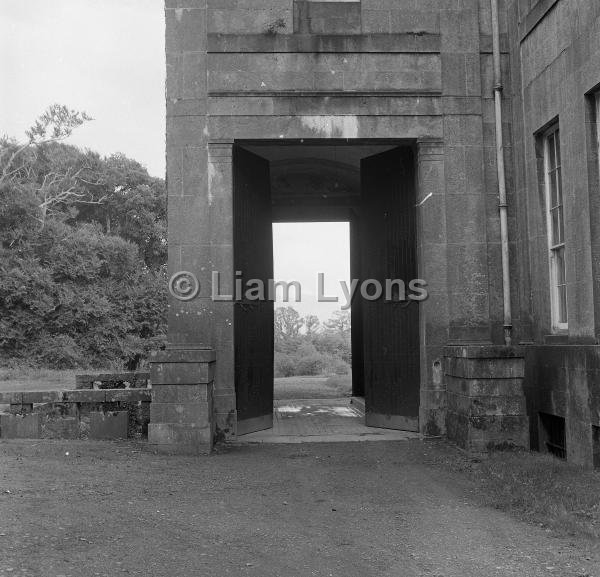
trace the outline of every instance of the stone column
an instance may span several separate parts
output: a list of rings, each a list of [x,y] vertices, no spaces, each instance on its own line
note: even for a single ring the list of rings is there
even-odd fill
[[[168,0],[165,11],[166,37],[166,150],[167,162],[169,277],[185,271],[191,273],[180,286],[188,289],[190,279],[199,281],[199,292],[195,298],[181,300],[170,293],[168,327],[169,342],[181,347],[193,343],[206,347],[211,347],[211,320],[208,302],[207,262],[210,258],[209,205],[207,181],[207,147],[206,143],[207,87],[206,63],[207,59],[206,3],[193,0]]]
[[[206,349],[188,347],[180,349],[174,348],[154,353],[151,358],[152,403],[150,409],[150,422],[148,426],[148,440],[151,447],[161,452],[172,454],[185,454],[198,455],[211,453],[214,440],[213,393],[214,372],[216,355],[214,351]]]
[[[517,447],[529,448],[529,421],[526,411],[526,403],[523,391],[524,367],[524,352],[515,347],[495,346],[450,346],[445,349],[445,375],[448,391],[447,437],[470,455],[484,454],[496,448]]]
[[[417,218],[418,260],[419,278],[427,282],[428,299],[419,303],[419,317],[421,345],[420,352],[421,359],[420,366],[421,381],[419,427],[422,434],[430,436],[437,436],[445,434],[446,389],[443,374],[443,347],[448,343],[449,305],[447,282],[446,204],[444,169],[444,145],[442,140],[433,138],[423,138],[418,140],[418,184],[416,214]]]
[[[232,162],[233,140],[220,140],[208,142],[208,179],[211,250],[211,270],[219,273],[219,295],[232,295],[234,274],[233,245],[233,170]],[[234,376],[234,302],[217,300],[211,303],[212,317],[212,346],[216,350],[219,361],[215,371],[215,419],[218,438],[229,438],[235,435],[237,422]]]
[[[479,2],[475,0],[464,0],[459,3],[449,1],[441,11],[441,47],[444,119],[444,170],[446,197],[446,226],[448,273],[449,317],[449,340],[454,343],[491,343],[488,268],[488,256],[483,148],[484,142],[481,103],[481,66],[479,20]]]

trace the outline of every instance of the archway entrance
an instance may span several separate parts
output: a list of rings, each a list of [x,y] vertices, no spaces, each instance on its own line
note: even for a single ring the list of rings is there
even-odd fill
[[[365,421],[368,426],[418,431],[420,374],[419,323],[418,301],[407,300],[409,282],[417,277],[415,203],[416,199],[414,146],[403,142],[241,141],[234,144],[233,155],[234,267],[240,284],[258,278],[266,288],[273,277],[272,223],[279,221],[322,221],[345,220],[350,223],[351,278],[356,280],[359,293],[352,302],[352,357],[353,395],[365,397]],[[271,427],[273,411],[273,301],[250,298],[244,290],[234,307],[234,360],[238,435]],[[383,294],[374,299],[380,286]],[[362,283],[368,285],[360,295]]]

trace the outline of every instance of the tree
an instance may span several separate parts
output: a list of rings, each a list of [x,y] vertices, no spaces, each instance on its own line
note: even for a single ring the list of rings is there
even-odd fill
[[[300,316],[300,314],[291,306],[277,308],[275,311],[275,332],[283,337],[293,338],[298,336],[305,321]]]
[[[307,337],[311,337],[319,331],[320,325],[320,319],[315,315],[309,314],[304,317],[304,324],[306,331]]]
[[[338,310],[340,311],[335,311],[330,319],[324,323],[325,327],[329,330],[334,332],[344,337],[350,337],[350,328],[351,324],[350,315],[348,311]]]
[[[120,361],[131,369],[152,349],[159,348],[165,339],[167,302],[166,295],[166,195],[164,181],[150,177],[144,167],[121,154],[105,158],[94,152],[82,150],[60,141],[88,119],[87,115],[54,105],[31,127],[25,144],[6,138],[0,139],[0,359],[4,362],[15,362],[57,367],[108,366]]]
[[[41,229],[45,226],[48,215],[60,210],[61,206],[70,203],[95,204],[103,202],[104,199],[93,199],[85,185],[93,183],[94,176],[87,164],[77,164],[69,163],[59,169],[49,168],[53,164],[48,162],[48,152],[56,149],[51,146],[70,136],[74,129],[92,119],[86,113],[68,109],[65,105],[53,104],[42,114],[26,132],[28,140],[20,145],[6,137],[0,138],[0,187],[14,188],[22,194],[32,193],[37,200],[39,211],[35,218],[39,221]]]

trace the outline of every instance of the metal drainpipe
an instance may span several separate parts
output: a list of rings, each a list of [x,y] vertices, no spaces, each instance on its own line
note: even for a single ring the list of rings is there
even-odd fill
[[[498,0],[490,0],[491,4],[493,48],[494,80],[495,120],[497,164],[499,195],[499,204],[501,244],[504,315],[504,337],[505,345],[510,346],[512,342],[512,318],[510,284],[510,266],[507,213],[506,178],[504,155],[502,109],[502,93],[503,89],[502,80],[499,24],[498,11]]]

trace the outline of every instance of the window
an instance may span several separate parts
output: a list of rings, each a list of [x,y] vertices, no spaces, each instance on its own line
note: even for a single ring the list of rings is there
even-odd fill
[[[560,134],[557,125],[544,134],[544,166],[546,209],[550,264],[551,301],[552,323],[553,330],[564,330],[568,329],[567,308],[567,285],[565,255],[564,220],[564,210],[561,169]]]
[[[541,439],[542,443],[539,450],[545,451],[562,459],[566,459],[567,454],[566,447],[565,420],[564,418],[554,415],[543,413],[539,413]]]

